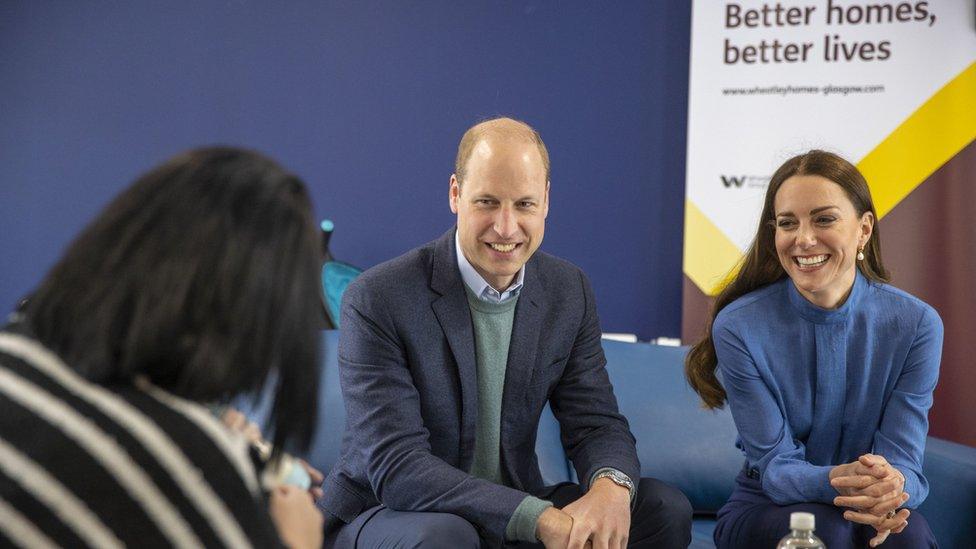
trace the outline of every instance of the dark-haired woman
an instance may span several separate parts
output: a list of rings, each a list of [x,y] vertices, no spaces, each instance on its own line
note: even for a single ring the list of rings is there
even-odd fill
[[[141,177],[106,208],[72,244],[0,336],[0,546],[49,547],[221,547],[321,546],[321,519],[308,492],[295,488],[275,488],[267,504],[243,439],[223,427],[203,404],[225,402],[239,394],[257,390],[274,370],[279,381],[273,404],[274,442],[280,447],[290,442],[307,445],[313,429],[318,383],[318,241],[304,184],[270,160],[254,152],[228,148],[206,148],[180,155]]]
[[[755,239],[735,277],[717,298],[709,333],[688,353],[686,376],[709,408],[729,403],[746,461],[730,499],[719,513],[714,539],[719,548],[773,547],[787,533],[791,511],[815,513],[817,533],[831,549],[879,545],[916,548],[937,546],[924,517],[909,511],[923,502],[929,490],[921,468],[928,423],[927,416],[938,374],[943,331],[938,313],[917,298],[886,284],[888,276],[882,263],[876,215],[865,179],[854,166],[835,154],[815,150],[788,160],[771,178]]]

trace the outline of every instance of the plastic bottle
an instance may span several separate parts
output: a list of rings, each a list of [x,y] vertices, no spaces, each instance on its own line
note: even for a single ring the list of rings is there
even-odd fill
[[[809,549],[825,549],[824,543],[818,538],[813,533],[815,525],[815,517],[812,513],[795,512],[790,514],[790,526],[791,532],[786,536],[780,540],[777,549],[794,549],[798,548]]]

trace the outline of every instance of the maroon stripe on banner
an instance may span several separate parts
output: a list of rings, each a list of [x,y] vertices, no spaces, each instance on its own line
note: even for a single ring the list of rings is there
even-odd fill
[[[714,299],[704,294],[688,276],[683,275],[682,317],[681,340],[684,345],[691,345],[698,341],[704,333],[705,325]]]
[[[935,394],[934,406],[930,413],[931,435],[976,447],[976,369],[971,366],[976,353],[976,338],[972,335],[976,324],[976,183],[976,140],[967,146],[919,186],[892,210],[880,223],[884,261],[892,274],[892,284],[919,297],[937,309],[945,325],[945,337],[940,378]]]

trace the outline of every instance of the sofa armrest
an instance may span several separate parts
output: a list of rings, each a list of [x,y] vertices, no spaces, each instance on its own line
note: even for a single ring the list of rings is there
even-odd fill
[[[969,447],[933,437],[928,437],[924,458],[923,472],[929,483],[930,490],[927,498],[919,508],[919,512],[924,516],[930,525],[941,547],[968,547],[976,537],[976,448]]]

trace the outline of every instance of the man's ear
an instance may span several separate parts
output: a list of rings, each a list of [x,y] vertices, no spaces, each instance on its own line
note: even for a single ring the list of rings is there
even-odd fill
[[[544,219],[547,218],[548,213],[549,209],[549,201],[550,181],[547,179],[543,202],[543,215]]]
[[[452,174],[450,179],[449,196],[449,200],[451,211],[456,214],[458,213],[459,199],[460,201],[461,186],[456,174]]]

